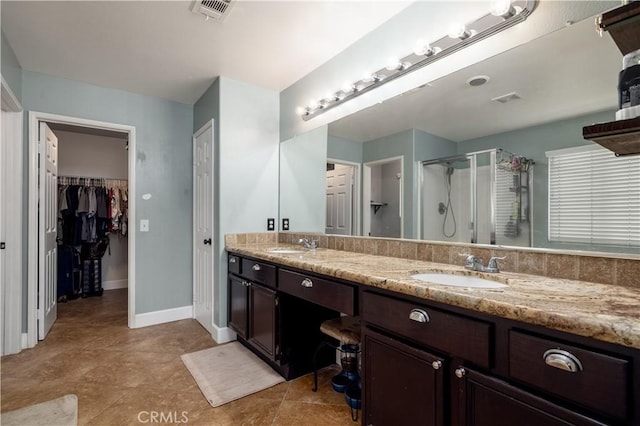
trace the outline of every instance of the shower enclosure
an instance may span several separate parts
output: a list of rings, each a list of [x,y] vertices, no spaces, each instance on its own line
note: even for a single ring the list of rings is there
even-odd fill
[[[421,185],[421,237],[426,240],[522,246],[531,246],[531,220],[533,161],[500,149],[493,149],[423,162]]]

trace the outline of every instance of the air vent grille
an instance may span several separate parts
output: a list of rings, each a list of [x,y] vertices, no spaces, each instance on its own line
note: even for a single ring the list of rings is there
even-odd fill
[[[223,21],[229,13],[232,4],[232,0],[196,0],[192,7],[192,11],[197,14],[205,16],[208,19],[212,19],[218,21]]]
[[[495,101],[503,104],[516,100],[521,99],[520,94],[519,96],[516,92],[512,92],[507,94],[493,98],[490,100]]]

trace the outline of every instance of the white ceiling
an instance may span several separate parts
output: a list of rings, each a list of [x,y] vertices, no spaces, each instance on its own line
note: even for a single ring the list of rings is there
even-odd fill
[[[332,123],[329,128],[330,135],[361,142],[372,140],[411,128],[416,128],[453,141],[462,141],[595,112],[617,109],[617,82],[622,56],[609,35],[598,37],[592,18],[581,22],[560,30],[435,81],[425,86]],[[477,87],[467,86],[466,81],[475,75],[487,75],[492,77],[487,84]],[[503,104],[492,102],[492,98],[516,91],[522,99]]]
[[[191,1],[2,1],[2,28],[23,69],[190,104],[196,101],[216,77],[221,75],[277,91],[281,91],[322,64],[409,5],[409,0],[375,1],[237,1],[224,22],[207,21],[191,11]]]

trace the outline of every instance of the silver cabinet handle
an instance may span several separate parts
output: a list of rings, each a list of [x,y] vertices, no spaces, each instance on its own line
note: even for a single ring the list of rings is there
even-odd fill
[[[570,372],[577,372],[582,371],[583,367],[580,361],[577,357],[570,353],[566,351],[559,349],[551,349],[546,351],[543,355],[544,362],[549,366]]]
[[[237,263],[237,259],[238,258],[232,257],[230,258],[229,259],[229,263],[233,264]]]
[[[246,281],[242,281],[241,284],[242,285],[246,287],[248,287],[250,284]]]
[[[255,271],[260,271],[261,269],[260,265],[259,264],[255,264],[252,266],[252,270]]]
[[[457,368],[454,372],[455,376],[459,378],[463,378],[466,374],[466,370],[463,368]]]
[[[312,288],[313,287],[313,283],[311,279],[307,278],[306,278],[301,282],[301,286],[308,288]]]
[[[430,320],[429,316],[425,310],[415,308],[410,311],[409,319],[417,322],[424,323],[428,323]]]
[[[442,366],[442,361],[438,360],[432,362],[432,368],[435,370],[439,370]]]

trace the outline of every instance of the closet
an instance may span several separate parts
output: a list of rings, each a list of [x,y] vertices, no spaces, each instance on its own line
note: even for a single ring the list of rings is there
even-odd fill
[[[58,139],[59,148],[57,232],[58,254],[57,298],[60,303],[71,299],[101,296],[104,290],[126,288],[128,272],[128,168],[127,135],[116,132],[72,126],[51,124],[51,127]]]

